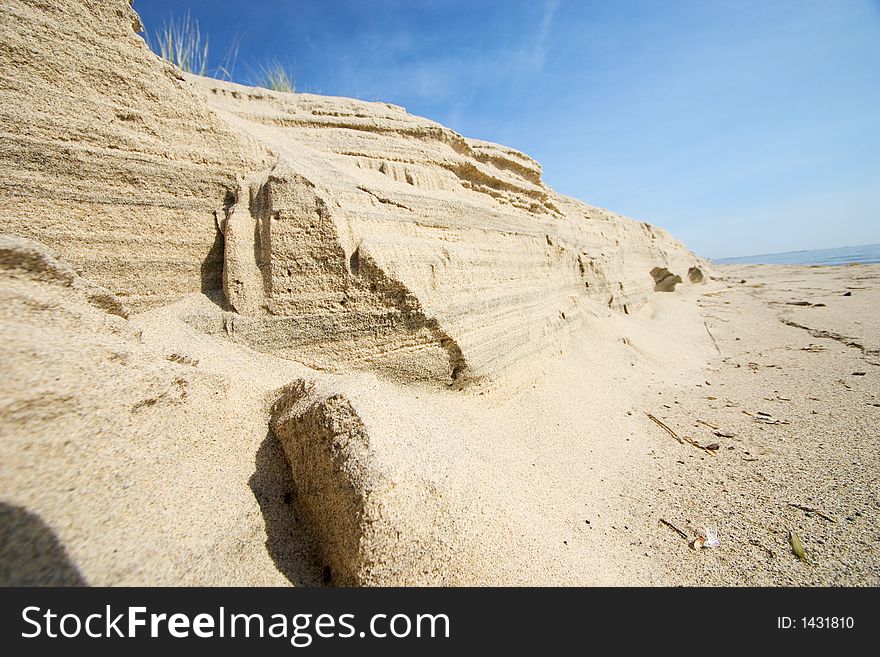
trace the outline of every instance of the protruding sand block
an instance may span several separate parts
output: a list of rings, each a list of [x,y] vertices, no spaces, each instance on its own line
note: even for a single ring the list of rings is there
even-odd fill
[[[313,385],[300,381],[283,389],[273,409],[270,427],[281,443],[291,467],[298,506],[306,516],[324,564],[324,580],[339,585],[447,585],[454,572],[454,523],[440,491],[416,471],[393,465],[391,461],[383,460],[372,445],[373,438],[349,399],[340,394],[317,390]]]

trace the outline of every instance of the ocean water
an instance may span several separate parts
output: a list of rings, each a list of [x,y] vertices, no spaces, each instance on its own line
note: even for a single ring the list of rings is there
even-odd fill
[[[865,245],[826,249],[797,251],[730,258],[714,259],[713,262],[719,264],[787,264],[810,265],[843,265],[857,262],[863,264],[880,263],[880,244]]]

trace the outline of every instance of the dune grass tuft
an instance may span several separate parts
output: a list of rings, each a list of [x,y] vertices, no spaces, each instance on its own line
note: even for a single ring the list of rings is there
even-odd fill
[[[178,19],[171,17],[164,22],[161,28],[154,33],[155,44],[149,39],[149,46],[164,59],[175,65],[182,71],[202,75],[206,75],[208,60],[208,39],[206,35],[203,39],[197,20],[192,19],[188,11],[183,17]]]
[[[187,12],[182,18],[169,17],[147,42],[151,49],[161,57],[185,72],[204,76],[208,74],[208,57],[209,47],[207,35],[202,35],[198,21]],[[276,60],[272,60],[251,71],[251,84],[280,92],[295,92],[294,79],[286,67]],[[237,35],[228,52],[212,75],[220,79],[233,80],[240,42]]]
[[[287,70],[279,61],[275,60],[268,63],[261,65],[252,76],[254,85],[277,91],[286,92],[295,92],[295,86],[293,78]]]

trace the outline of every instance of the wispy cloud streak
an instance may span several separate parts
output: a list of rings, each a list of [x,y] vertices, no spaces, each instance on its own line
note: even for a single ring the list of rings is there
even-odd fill
[[[539,27],[537,37],[533,51],[533,59],[535,67],[540,70],[545,65],[549,49],[549,40],[554,19],[560,4],[561,0],[547,0]]]

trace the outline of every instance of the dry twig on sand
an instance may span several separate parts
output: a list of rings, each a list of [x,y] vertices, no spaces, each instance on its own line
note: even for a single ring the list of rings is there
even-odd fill
[[[721,351],[718,345],[714,336],[709,328],[708,324],[704,319],[704,326],[718,354],[720,355]]]
[[[679,435],[667,425],[652,414],[645,412],[646,416],[662,428],[670,435],[675,439],[681,444],[685,444],[681,437],[677,436]]]
[[[658,520],[663,524],[679,534],[682,538],[687,539],[688,535],[673,524],[662,518]]]
[[[834,523],[837,521],[817,508],[811,507],[795,503],[787,503],[787,505],[809,513],[814,513],[819,516],[828,521]]]
[[[712,455],[713,456],[717,456],[716,452],[718,448],[717,444],[713,444],[712,446],[704,446],[700,444],[693,439],[687,436],[681,437],[667,425],[652,414],[645,412],[646,416],[663,429],[681,444],[687,443]]]

